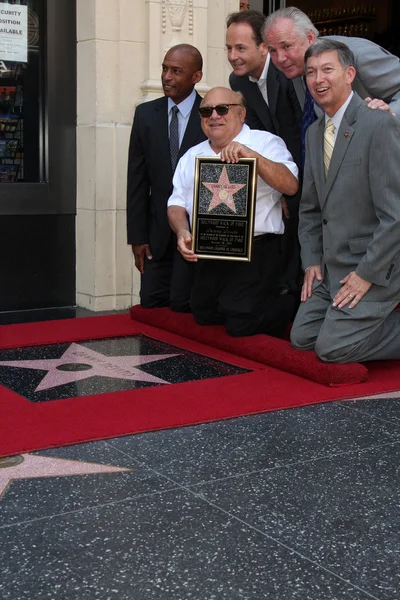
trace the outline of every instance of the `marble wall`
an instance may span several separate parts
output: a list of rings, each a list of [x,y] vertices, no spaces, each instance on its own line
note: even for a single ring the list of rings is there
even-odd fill
[[[138,302],[140,280],[134,266],[131,249],[126,242],[126,177],[128,145],[134,109],[137,104],[161,96],[160,67],[164,54],[173,45],[184,42],[197,46],[204,56],[203,78],[197,89],[202,94],[215,85],[227,85],[230,69],[225,50],[225,20],[227,15],[238,8],[239,0],[77,0],[78,84],[77,154],[78,158],[77,188],[77,305],[97,311],[123,309]]]

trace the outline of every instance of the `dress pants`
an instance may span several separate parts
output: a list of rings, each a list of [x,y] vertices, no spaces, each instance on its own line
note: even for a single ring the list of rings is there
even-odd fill
[[[314,350],[322,361],[333,363],[360,362],[373,360],[394,359],[400,359],[400,311],[393,311],[399,301],[380,302],[361,300],[352,310],[347,306],[340,309],[332,307],[332,298],[330,292],[327,274],[322,282],[315,281],[313,287],[313,294],[308,300],[300,305],[291,332],[291,342],[296,349],[309,350]]]
[[[191,308],[196,322],[203,325],[224,324],[228,333],[236,337],[265,333],[281,336],[289,321],[293,307],[293,300],[289,297],[280,296],[278,287],[283,265],[282,236],[271,234],[254,237],[253,256],[251,262],[243,262],[202,259],[195,265],[195,277],[191,295]],[[288,308],[288,301],[292,302]]]
[[[176,312],[190,312],[190,293],[194,275],[194,264],[185,261],[177,249],[176,236],[172,234],[167,248],[163,256],[159,259],[155,259],[149,260],[145,258],[144,272],[141,278],[141,288],[140,293],[141,305],[145,308],[169,307]]]
[[[286,286],[289,292],[299,296],[300,288],[301,268],[300,247],[298,239],[298,217],[292,217],[289,219],[284,218],[285,230],[283,238],[284,270],[280,278],[281,286]]]

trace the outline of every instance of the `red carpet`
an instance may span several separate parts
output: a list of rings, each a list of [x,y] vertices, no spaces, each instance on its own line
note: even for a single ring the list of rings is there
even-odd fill
[[[201,326],[197,324],[191,314],[175,313],[168,308],[144,309],[139,304],[130,309],[132,319],[175,333],[236,355],[251,359],[301,377],[329,386],[346,385],[361,382],[367,379],[368,375],[366,367],[358,363],[335,365],[324,363],[312,352],[294,350],[288,341],[264,335],[259,335],[241,338],[234,338],[228,335],[222,326]]]
[[[26,324],[0,327],[0,348],[8,348],[71,341],[80,341],[108,337],[141,334],[248,369],[253,369],[251,373],[194,382],[38,403],[33,403],[4,387],[0,387],[0,455],[6,455],[153,430],[175,427],[339,399],[358,397],[400,389],[400,370],[396,362],[368,364],[368,381],[340,387],[329,387],[228,352],[131,320],[128,314],[112,316]]]

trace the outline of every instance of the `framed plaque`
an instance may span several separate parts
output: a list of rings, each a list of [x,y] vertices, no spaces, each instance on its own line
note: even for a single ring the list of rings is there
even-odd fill
[[[192,222],[192,249],[199,258],[242,261],[251,261],[252,252],[257,182],[257,158],[241,159],[236,163],[223,163],[219,158],[197,157],[196,162]]]

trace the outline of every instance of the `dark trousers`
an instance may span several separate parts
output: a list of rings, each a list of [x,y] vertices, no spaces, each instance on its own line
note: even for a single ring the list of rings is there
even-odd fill
[[[140,293],[141,305],[145,308],[168,307],[177,312],[190,312],[189,298],[194,276],[194,265],[184,260],[176,248],[176,236],[171,234],[171,239],[166,251],[160,259],[145,260],[144,272],[141,278],[141,288]]]
[[[200,259],[195,268],[195,277],[191,295],[191,307],[195,320],[200,324],[207,325],[224,324],[229,335],[238,337],[263,333],[280,336],[290,319],[291,313],[287,305],[290,298],[279,295],[278,287],[283,265],[282,236],[269,234],[254,238],[253,256],[251,262],[243,262]]]
[[[289,220],[284,218],[285,232],[283,238],[284,268],[280,278],[281,285],[285,285],[292,294],[300,291],[301,287],[300,283],[301,273],[300,245],[298,239],[298,218],[292,217]]]

